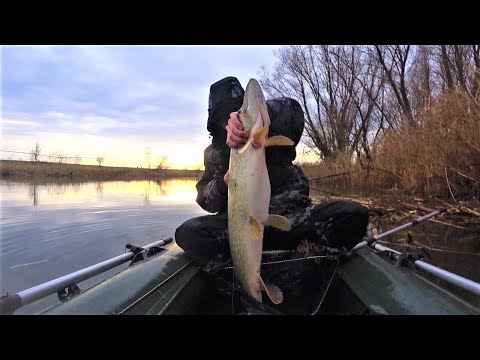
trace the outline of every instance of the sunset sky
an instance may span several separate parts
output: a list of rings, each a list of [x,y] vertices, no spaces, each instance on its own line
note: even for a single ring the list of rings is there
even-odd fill
[[[62,154],[68,156],[78,155],[85,158],[83,164],[94,164],[97,156],[105,157],[104,165],[119,166],[145,166],[145,153],[148,146],[151,150],[151,160],[154,165],[160,157],[166,155],[171,168],[203,168],[203,149],[211,143],[206,128],[209,86],[225,76],[236,76],[245,88],[250,77],[257,77],[262,65],[271,71],[276,61],[274,50],[280,46],[96,46],[4,46],[0,49],[2,62],[0,76],[2,82],[0,106],[2,110],[1,133],[1,150],[28,152],[39,142],[43,155]],[[2,159],[12,158],[12,153],[0,152]],[[13,158],[28,159],[19,155],[13,155]]]

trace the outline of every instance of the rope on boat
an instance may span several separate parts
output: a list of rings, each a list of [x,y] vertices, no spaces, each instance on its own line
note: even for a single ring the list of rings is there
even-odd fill
[[[167,278],[165,279],[159,284],[139,298],[125,308],[119,312],[118,311],[118,315],[122,315],[131,308],[135,305],[140,302],[152,293],[158,289],[164,284],[171,279],[186,267],[192,263],[191,259],[183,266],[172,274]],[[148,310],[149,312],[153,307]]]

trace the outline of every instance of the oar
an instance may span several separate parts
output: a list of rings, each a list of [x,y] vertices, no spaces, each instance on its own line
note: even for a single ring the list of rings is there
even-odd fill
[[[13,295],[7,294],[0,297],[0,314],[11,314],[19,308],[27,305],[45,297],[63,290],[67,287],[73,285],[97,275],[131,260],[139,253],[138,250],[147,251],[155,247],[159,247],[171,243],[173,239],[169,237],[141,247],[141,248],[130,245],[131,251],[91,266],[33,287],[19,292]]]
[[[357,250],[363,247],[370,245],[376,241],[398,232],[402,230],[415,225],[421,222],[431,218],[440,214],[446,211],[448,209],[440,209],[442,210],[437,210],[424,216],[415,219],[410,222],[395,228],[387,231],[383,233],[372,237],[357,244],[354,248],[339,255],[349,254],[353,251]],[[263,251],[263,255],[279,255],[293,252],[290,250],[266,250],[268,251]]]
[[[380,234],[372,237],[357,244],[351,251],[357,250],[360,248],[370,245],[376,241],[384,238],[388,236],[415,225],[447,211],[447,209],[437,210],[432,212],[428,214],[413,220],[405,224]]]
[[[354,251],[366,246],[369,246],[378,251],[389,251],[398,258],[402,253],[379,244],[375,244],[376,241],[422,222],[440,214],[446,211],[448,209],[441,209],[428,214],[413,220],[405,224],[370,238],[357,244],[355,247],[350,250],[336,256],[344,256],[350,254]],[[480,284],[471,280],[445,270],[420,260],[413,261],[415,267],[462,288],[470,292],[480,296]],[[278,250],[276,251],[264,251],[264,255],[291,253],[291,250]],[[303,259],[294,259],[299,261]],[[285,261],[279,261],[280,263]]]
[[[415,267],[433,275],[446,281],[447,282],[462,288],[473,293],[478,296],[480,296],[480,283],[478,283],[448,271],[430,264],[421,260],[416,260],[412,263],[414,263]],[[395,250],[379,244],[373,244],[369,245],[376,250],[381,251],[389,251],[393,253],[398,257],[403,254]]]
[[[471,280],[430,264],[421,260],[415,260],[413,262],[416,268],[420,269],[428,273],[444,280],[447,282],[462,288],[480,296],[480,284]],[[378,251],[389,251],[395,254],[398,258],[402,253],[379,244],[375,244],[375,241],[379,240],[431,218],[440,214],[446,211],[446,209],[437,210],[424,216],[415,219],[410,222],[370,238],[357,244],[350,252],[354,251],[366,246],[369,246]]]

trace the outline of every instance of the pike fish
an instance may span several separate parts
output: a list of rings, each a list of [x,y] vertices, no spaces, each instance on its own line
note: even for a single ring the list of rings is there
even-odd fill
[[[284,136],[268,137],[270,121],[265,98],[259,83],[254,79],[250,79],[245,91],[243,103],[238,112],[238,116],[242,123],[245,130],[250,132],[250,137],[244,146],[240,149],[231,149],[229,167],[228,194],[228,225],[230,249],[235,276],[240,282],[247,293],[262,304],[262,291],[265,291],[269,298],[275,305],[283,302],[283,295],[280,289],[275,284],[265,284],[260,275],[260,269],[263,247],[264,226],[271,226],[288,232],[292,227],[288,219],[282,216],[274,214],[269,214],[271,191],[269,176],[266,165],[265,148],[269,146],[292,146],[295,142]]]

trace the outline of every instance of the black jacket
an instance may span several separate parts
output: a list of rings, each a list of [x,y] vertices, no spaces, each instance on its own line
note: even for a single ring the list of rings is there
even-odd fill
[[[311,205],[311,200],[309,196],[309,188],[307,179],[299,167],[292,164],[270,164],[267,156],[267,167],[269,174],[271,186],[271,190],[270,213],[287,216]],[[203,176],[196,186],[197,190],[197,203],[205,210],[212,213],[224,213],[227,211],[228,203],[227,197],[228,191],[223,179],[224,175],[228,169],[230,150],[228,146],[218,145],[212,144],[206,148],[204,152],[205,166],[205,172]]]
[[[225,126],[231,112],[238,110],[242,104],[244,91],[236,78],[229,77],[219,81],[211,86],[209,102],[209,115],[207,127],[213,137],[212,144],[205,149],[204,154],[205,173],[196,186],[197,190],[197,203],[205,210],[212,213],[226,213],[228,205],[227,197],[228,191],[223,178],[228,169],[230,153],[230,149],[226,144],[226,133]],[[266,160],[271,186],[271,192],[270,213],[287,216],[311,205],[308,182],[300,168],[292,164],[296,156],[296,151],[294,147],[268,147],[266,151]],[[293,140],[296,146],[300,140],[304,127],[304,120],[303,111],[297,101],[289,98],[281,98],[266,101],[271,123],[268,136],[283,135]]]

